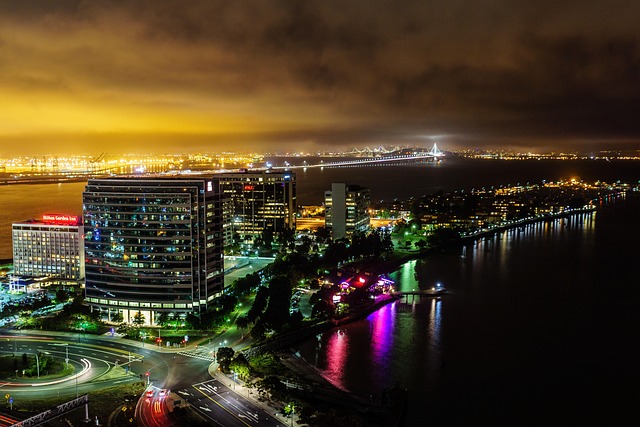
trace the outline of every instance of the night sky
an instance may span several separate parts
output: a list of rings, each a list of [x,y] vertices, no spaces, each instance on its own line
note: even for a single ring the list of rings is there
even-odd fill
[[[147,152],[170,153],[264,150],[281,152],[386,145],[439,145],[442,149],[499,147],[538,151],[640,148],[640,2],[636,0],[604,1],[523,0],[285,1],[64,1],[15,1],[0,1],[0,155]]]

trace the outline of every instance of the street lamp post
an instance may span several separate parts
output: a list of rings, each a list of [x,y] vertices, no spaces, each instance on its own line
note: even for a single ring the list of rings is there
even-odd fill
[[[37,352],[33,353],[35,354],[37,366],[37,374],[38,378],[40,378],[39,371],[39,358]]]
[[[15,358],[17,351],[17,337],[14,337],[14,351],[13,355]],[[8,337],[7,340],[8,341],[10,342],[10,340]]]
[[[64,343],[64,352],[65,350],[64,362],[66,367],[69,368],[69,345],[68,343]]]
[[[286,406],[291,410],[290,417],[290,423],[291,427],[293,427],[293,420],[295,413],[295,406],[290,404]]]

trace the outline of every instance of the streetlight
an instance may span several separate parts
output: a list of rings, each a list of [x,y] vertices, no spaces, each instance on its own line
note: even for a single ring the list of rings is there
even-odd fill
[[[65,351],[66,355],[65,360],[66,368],[68,368],[69,357],[68,350],[68,343],[63,343],[59,344],[53,344],[56,346],[65,346]]]
[[[295,413],[295,406],[291,404],[288,404],[287,407],[291,410],[290,425],[293,426],[293,420]]]
[[[17,351],[17,337],[14,337],[14,351],[13,355],[15,358]],[[7,341],[10,341],[9,337],[8,339],[7,337]]]
[[[37,352],[37,350],[34,354],[36,358],[37,368],[37,374],[38,378],[40,378],[39,371],[39,360]]]

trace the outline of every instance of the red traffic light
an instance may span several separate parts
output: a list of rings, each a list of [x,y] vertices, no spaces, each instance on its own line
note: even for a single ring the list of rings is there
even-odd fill
[[[150,374],[149,371],[147,371],[146,374],[147,378]]]

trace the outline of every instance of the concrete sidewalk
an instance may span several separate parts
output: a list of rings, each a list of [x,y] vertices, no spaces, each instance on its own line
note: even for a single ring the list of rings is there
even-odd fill
[[[244,399],[250,400],[252,403],[261,408],[268,414],[280,422],[286,425],[301,427],[306,424],[300,424],[298,415],[294,413],[293,418],[284,416],[280,408],[275,406],[275,404],[264,400],[259,394],[256,388],[251,387],[241,380],[236,379],[234,385],[234,380],[220,371],[219,370],[216,361],[209,366],[209,373],[211,377],[218,380],[227,386],[233,392]]]

